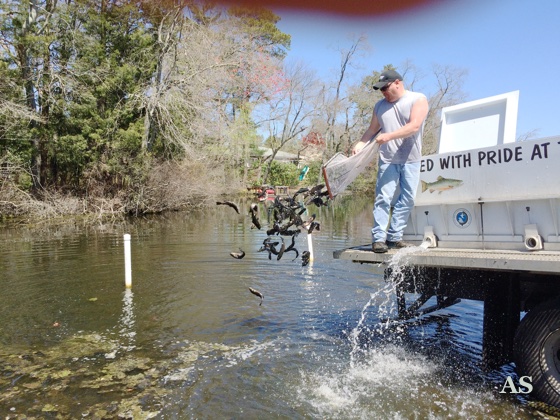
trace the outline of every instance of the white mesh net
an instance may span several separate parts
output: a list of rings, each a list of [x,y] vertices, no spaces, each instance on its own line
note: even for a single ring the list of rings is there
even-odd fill
[[[337,153],[322,166],[323,175],[331,200],[340,193],[344,191],[347,187],[372,161],[376,155],[379,147],[376,141],[371,141],[358,153],[347,158],[343,153]]]

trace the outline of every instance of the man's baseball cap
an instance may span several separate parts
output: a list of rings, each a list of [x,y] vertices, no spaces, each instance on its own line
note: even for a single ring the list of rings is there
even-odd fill
[[[373,85],[373,89],[377,90],[396,80],[403,80],[402,76],[397,72],[393,70],[387,70],[383,72],[382,72],[379,78],[379,81]]]

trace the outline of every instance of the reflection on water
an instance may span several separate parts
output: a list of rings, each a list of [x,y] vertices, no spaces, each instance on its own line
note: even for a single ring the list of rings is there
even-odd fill
[[[521,400],[507,399],[497,392],[512,370],[511,365],[490,373],[480,370],[482,304],[468,301],[410,323],[381,323],[379,319],[393,312],[394,294],[377,267],[332,259],[333,250],[370,242],[371,202],[354,200],[315,210],[322,230],[313,234],[314,262],[302,267],[301,253],[310,246],[304,233],[295,238],[300,257],[294,260],[294,252],[279,261],[258,250],[266,236],[264,230],[252,229],[247,212],[239,215],[222,205],[197,214],[176,213],[118,224],[89,227],[70,225],[31,230],[6,228],[0,231],[0,260],[2,300],[0,307],[0,414],[17,418],[28,416],[60,418],[323,418],[533,418],[532,413]],[[123,233],[131,233],[133,289],[124,288]],[[241,248],[247,253],[244,259],[234,259],[228,254]],[[248,289],[253,288],[264,294],[263,305]],[[265,204],[260,203],[262,216],[266,214]]]
[[[130,288],[126,287],[123,297],[123,302],[122,313],[119,322],[119,335],[121,338],[123,345],[123,350],[128,351],[134,350],[135,346],[135,338],[136,334],[135,327],[135,320],[133,304],[133,293]],[[126,272],[125,275],[125,284],[129,284],[126,280]]]

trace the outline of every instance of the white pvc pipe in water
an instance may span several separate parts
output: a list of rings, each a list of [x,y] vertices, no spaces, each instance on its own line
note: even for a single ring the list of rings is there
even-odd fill
[[[125,284],[126,288],[131,288],[132,284],[131,265],[131,234],[124,234],[124,247],[125,269]]]
[[[313,246],[312,239],[312,235],[310,234],[307,235],[308,243],[308,250],[310,254],[309,257],[309,262],[312,262],[314,259]]]

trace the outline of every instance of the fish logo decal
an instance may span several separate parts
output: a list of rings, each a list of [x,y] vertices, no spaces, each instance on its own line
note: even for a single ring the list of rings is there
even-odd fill
[[[441,195],[441,192],[459,187],[463,184],[463,180],[453,179],[449,179],[439,176],[435,182],[431,182],[421,181],[422,188],[422,192],[428,191],[432,193],[437,190]]]

